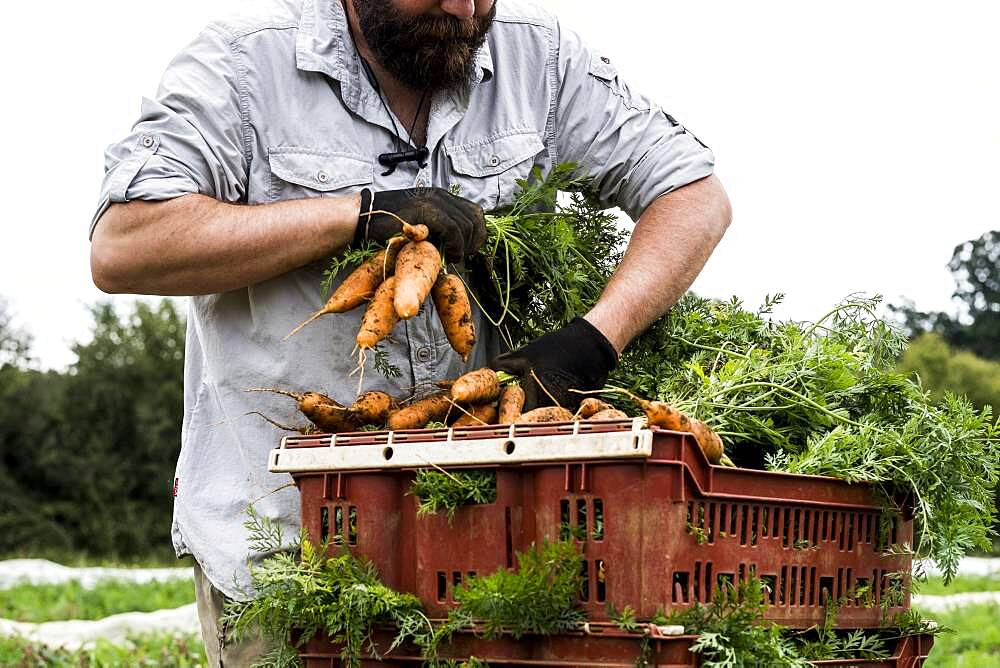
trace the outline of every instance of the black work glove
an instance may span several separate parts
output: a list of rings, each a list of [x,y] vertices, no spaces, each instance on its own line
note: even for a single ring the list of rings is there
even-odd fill
[[[384,244],[391,237],[400,233],[402,226],[398,220],[386,214],[368,214],[375,211],[389,211],[412,225],[422,224],[428,227],[430,240],[442,247],[446,260],[450,262],[459,262],[479,249],[486,239],[487,234],[483,209],[478,205],[441,188],[412,188],[403,190],[375,191],[364,189],[361,194],[361,208],[354,241],[356,246],[368,241]]]
[[[609,374],[617,365],[618,355],[613,346],[599,330],[583,318],[576,318],[563,328],[544,335],[518,350],[500,355],[491,362],[490,368],[521,377],[526,399],[524,411],[554,403],[550,395],[564,408],[575,410],[586,396],[568,390],[592,391],[603,388]],[[544,390],[538,386],[538,380],[544,385]]]

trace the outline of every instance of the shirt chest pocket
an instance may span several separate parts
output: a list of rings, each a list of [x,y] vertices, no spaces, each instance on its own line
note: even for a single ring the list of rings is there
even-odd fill
[[[532,131],[505,135],[487,140],[463,144],[445,144],[445,150],[450,159],[453,173],[450,184],[457,187],[457,194],[478,203],[486,210],[493,210],[511,204],[519,188],[516,181],[528,178],[536,158],[546,148],[537,133]]]
[[[269,149],[269,199],[273,201],[327,196],[357,192],[362,187],[372,184],[374,172],[373,162],[360,155],[344,151],[331,151],[300,147],[279,147]]]

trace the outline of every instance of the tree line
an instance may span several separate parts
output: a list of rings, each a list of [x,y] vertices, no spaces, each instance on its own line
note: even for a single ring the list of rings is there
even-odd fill
[[[120,314],[109,302],[93,306],[93,340],[73,346],[77,361],[65,372],[36,370],[31,364],[29,336],[11,326],[11,313],[0,302],[0,555],[60,556],[85,555],[101,558],[170,558],[171,480],[179,447],[183,402],[182,385],[185,322],[174,303],[166,299],[155,305],[140,303],[128,314]]]
[[[65,371],[41,371],[32,366],[30,337],[13,326],[10,311],[0,299],[0,555],[62,556],[83,554],[98,558],[169,559],[172,479],[179,446],[183,404],[184,319],[172,300],[138,304],[128,313],[120,313],[108,302],[92,307],[93,339],[72,347],[77,360]],[[948,391],[963,393],[979,406],[1000,406],[1000,230],[956,246],[949,266],[956,279],[956,313],[922,312],[909,302],[890,308],[913,340],[899,362],[900,371],[919,375],[925,388],[938,398]]]
[[[1000,408],[1000,231],[990,231],[978,238],[955,246],[949,265],[957,286],[952,296],[957,307],[955,313],[919,311],[911,301],[891,308],[911,337],[911,344],[900,360],[900,371],[918,374],[926,390],[939,397],[946,391],[962,393],[979,406],[991,405],[995,415]]]

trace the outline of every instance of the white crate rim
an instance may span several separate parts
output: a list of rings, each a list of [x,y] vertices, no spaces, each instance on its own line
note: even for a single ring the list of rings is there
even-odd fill
[[[280,447],[271,451],[268,461],[270,473],[340,472],[370,470],[414,469],[431,467],[518,464],[589,460],[647,458],[652,454],[653,432],[647,428],[644,418],[635,418],[630,430],[581,432],[579,422],[575,422],[572,432],[542,435],[517,435],[517,430],[525,425],[511,425],[505,436],[476,439],[454,439],[454,430],[449,428],[447,439],[438,441],[395,441],[393,432],[389,432],[384,443],[353,445],[338,445],[337,435],[330,436],[330,446],[290,448],[284,438]]]

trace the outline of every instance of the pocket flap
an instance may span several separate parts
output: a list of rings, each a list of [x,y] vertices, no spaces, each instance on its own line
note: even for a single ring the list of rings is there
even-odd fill
[[[348,186],[368,184],[373,182],[374,169],[372,161],[356,154],[336,151],[326,151],[297,147],[269,148],[268,158],[272,173],[285,181],[321,191],[329,191]]]
[[[536,132],[526,132],[463,145],[446,145],[446,150],[450,157],[455,171],[469,176],[480,177],[498,174],[523,161],[533,157],[544,150],[544,145]]]

